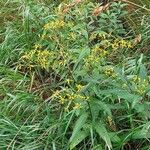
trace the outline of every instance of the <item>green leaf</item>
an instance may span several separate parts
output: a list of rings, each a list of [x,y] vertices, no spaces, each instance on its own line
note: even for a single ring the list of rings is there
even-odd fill
[[[137,104],[136,103],[140,102],[138,101],[141,100],[141,96],[134,94],[129,93],[128,91],[117,89],[111,89],[107,90],[101,90],[100,93],[105,95],[112,94],[113,94],[119,97],[120,98],[124,99],[131,103],[132,103],[132,108],[135,108],[133,107]]]
[[[140,66],[140,70],[139,74],[142,79],[146,79],[148,77],[147,72],[146,66],[142,64]]]
[[[141,129],[139,128],[133,131],[132,139],[146,139],[144,138],[149,139],[150,137],[150,121],[148,122],[143,125],[142,124],[143,128]]]
[[[138,105],[139,101],[143,98],[139,96],[140,97],[135,97],[133,100],[132,104],[132,108],[134,108],[137,103]]]
[[[71,150],[74,148],[76,147],[74,146],[76,146],[87,137],[89,132],[87,131],[80,131],[79,133],[75,135],[71,142],[70,147]]]
[[[78,65],[82,60],[82,59],[90,53],[90,49],[88,47],[86,48],[81,50],[80,48],[78,52],[79,54],[78,58],[74,66],[73,71],[75,71]]]
[[[100,144],[95,146],[94,147],[92,150],[103,150],[102,146]]]
[[[116,132],[112,132],[110,133],[109,134],[109,135],[112,140],[111,141],[116,143],[120,143],[121,141],[120,137],[118,136]]]
[[[110,116],[112,116],[111,110],[108,104],[106,104],[103,100],[107,97],[105,97],[102,99],[98,98],[100,99],[94,99],[94,97],[92,102],[91,100],[91,105],[92,113],[94,118],[98,115],[99,111],[101,110],[105,113]],[[96,116],[94,116],[95,114]]]
[[[94,124],[94,127],[97,133],[99,134],[100,138],[102,138],[105,142],[109,150],[113,149],[112,148],[112,146],[109,134],[106,129],[104,125],[101,123],[98,123]]]
[[[87,119],[88,116],[87,113],[85,113],[81,115],[77,121],[76,120],[75,126],[73,130],[72,137],[71,135],[70,142],[72,143],[73,140],[79,133],[80,135],[81,129],[85,123]]]

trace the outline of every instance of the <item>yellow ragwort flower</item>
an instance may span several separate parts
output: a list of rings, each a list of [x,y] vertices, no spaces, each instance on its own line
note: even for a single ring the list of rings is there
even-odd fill
[[[62,104],[64,104],[65,100],[65,98],[61,96],[60,97],[60,101],[58,101]]]
[[[39,44],[35,44],[34,46],[35,50],[40,49],[43,47]]]
[[[77,84],[76,87],[78,92],[80,92],[84,86],[80,84]]]
[[[66,79],[66,82],[69,86],[70,84],[73,80],[69,79],[68,79]]]
[[[46,30],[55,29],[63,28],[65,26],[65,22],[62,20],[54,20],[56,21],[51,21],[48,23],[44,25],[44,29]]]
[[[75,103],[75,106],[73,108],[74,110],[79,109],[81,108],[81,104],[79,103]]]

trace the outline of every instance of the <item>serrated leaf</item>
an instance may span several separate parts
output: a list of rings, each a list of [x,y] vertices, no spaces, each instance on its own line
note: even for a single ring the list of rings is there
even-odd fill
[[[110,137],[104,125],[102,123],[96,124],[98,123],[94,124],[94,127],[97,133],[99,134],[100,138],[102,138],[105,142],[109,150],[113,149],[112,148],[112,146],[111,142]]]
[[[74,146],[76,146],[85,139],[88,135],[88,131],[80,131],[80,133],[78,134],[76,134],[76,137],[75,135],[71,142],[70,147],[71,150],[74,148],[76,147]]]
[[[78,135],[76,134],[80,134],[80,131],[83,126],[84,125],[86,121],[88,116],[87,113],[83,113],[85,114],[82,114],[76,122],[75,125],[75,127],[74,127],[72,135],[70,139],[70,142],[72,142],[72,140]]]
[[[145,138],[149,139],[150,137],[150,121],[145,124],[143,126],[142,124],[143,128],[142,129],[138,129],[134,131],[133,132],[132,139],[145,139]]]
[[[116,134],[118,133],[112,132],[110,133],[109,134],[109,135],[112,140],[112,142],[120,143],[121,141],[120,137]]]
[[[108,105],[105,103],[99,100],[100,101],[96,101],[96,103],[99,107],[100,105],[100,108],[104,110],[109,116],[112,116],[111,111]]]
[[[91,49],[88,48],[80,50],[78,59],[77,60],[77,61],[74,66],[73,70],[75,70],[77,67],[80,61],[82,61],[82,59],[91,51],[89,50]]]
[[[95,146],[94,147],[92,150],[103,150],[102,146],[100,144]]]

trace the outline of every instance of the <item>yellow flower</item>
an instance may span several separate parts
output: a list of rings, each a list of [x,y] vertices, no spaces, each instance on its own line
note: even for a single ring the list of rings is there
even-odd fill
[[[117,75],[112,67],[108,67],[110,68],[106,68],[104,72],[104,73],[106,76],[110,76],[114,78],[117,76]]]
[[[105,57],[108,53],[109,52],[101,48],[97,45],[91,50],[93,55],[91,55],[91,60],[92,58],[95,62],[97,58],[97,63],[100,57],[101,58]],[[108,45],[108,44],[107,43],[107,45]]]
[[[42,51],[38,51],[37,54],[37,60],[36,60],[38,64],[39,65],[43,68],[46,69],[49,61],[49,57],[51,56],[51,52],[47,51],[49,50],[44,50]]]
[[[106,68],[104,72],[105,74],[109,76],[110,75],[114,72],[114,70],[111,66],[110,68]]]
[[[19,59],[26,59],[31,60],[35,54],[36,52],[36,50],[32,50],[29,52],[25,52],[25,54]]]
[[[136,74],[133,78],[134,83],[138,78],[138,76]]]
[[[71,95],[67,94],[66,96],[68,97],[68,100],[74,100],[76,97],[77,96],[73,93],[69,94]]]
[[[107,39],[110,35],[112,33],[108,34],[104,32],[105,33],[99,33],[98,36],[100,38],[103,40]]]
[[[131,41],[126,40],[122,39],[115,39],[113,43],[111,44],[113,49],[122,48],[132,48],[133,47]]]
[[[131,42],[128,42],[127,45],[128,48],[133,48],[133,46]]]
[[[44,29],[47,30],[49,30],[50,26],[49,28],[49,23],[48,23],[44,25]]]
[[[75,106],[72,108],[76,110],[76,109],[80,109],[81,108],[81,104],[79,103],[75,103]]]
[[[29,57],[28,53],[26,53],[22,56],[21,56],[20,60],[26,59],[30,59],[30,55]]]
[[[69,79],[66,79],[66,83],[69,85],[73,80]]]
[[[134,82],[133,83],[135,89],[135,93],[136,92],[141,95],[143,95],[145,93],[148,86],[149,85],[148,80],[144,79],[141,78],[136,75],[132,78]]]
[[[72,32],[71,31],[70,36],[72,40],[76,40],[76,34]]]
[[[47,60],[44,58],[38,61],[38,62],[41,67],[41,68],[46,69],[48,64]]]
[[[86,99],[86,97],[81,95],[77,95],[77,98],[82,99]]]
[[[127,42],[125,40],[121,40],[120,44],[121,48],[123,48],[127,47]]]
[[[89,40],[91,41],[97,38],[95,37],[98,36],[94,33],[93,32],[90,36]]]
[[[39,44],[35,44],[34,46],[35,50],[40,49],[41,49],[42,46]]]
[[[107,117],[109,125],[112,126],[113,122],[112,118],[109,116]]]
[[[93,47],[92,52],[96,53],[101,51],[101,50],[97,44],[95,47],[94,45],[94,49]]]
[[[79,85],[76,85],[77,90],[79,93],[84,86],[80,84],[78,84]]]
[[[62,104],[64,104],[65,100],[64,97],[60,96],[60,101],[58,101]]]
[[[79,93],[76,97],[82,100],[88,100],[89,98],[90,97],[79,95]]]
[[[31,50],[28,54],[29,56],[30,61],[31,60],[37,51],[36,50]]]
[[[115,49],[117,49],[119,46],[119,44],[115,42],[115,43],[112,44],[112,48]]]
[[[63,28],[65,24],[66,23],[62,20],[54,20],[56,21],[52,21],[44,25],[44,29],[47,30],[54,29]]]
[[[46,35],[44,34],[42,34],[41,38],[42,40],[46,38]]]
[[[33,67],[34,69],[34,65],[28,65],[29,70],[31,71],[32,69]]]
[[[60,93],[59,89],[58,91],[57,89],[55,92],[54,90],[52,97],[58,97],[58,96]]]
[[[143,95],[145,92],[145,90],[143,89],[137,89],[136,92],[141,95]]]

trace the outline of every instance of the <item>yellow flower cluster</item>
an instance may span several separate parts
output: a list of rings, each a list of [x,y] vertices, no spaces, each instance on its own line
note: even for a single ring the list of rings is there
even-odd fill
[[[77,91],[78,92],[79,92],[85,87],[83,85],[79,84],[76,85]]]
[[[62,20],[54,20],[56,21],[52,21],[44,25],[44,29],[46,30],[55,29],[63,28],[65,26],[65,22]]]
[[[53,53],[48,51],[49,50],[32,50],[30,51],[25,53],[21,58],[21,60],[25,61],[29,61],[31,63],[35,63],[33,64],[38,65],[42,68],[45,69],[47,68],[50,57],[54,54]]]
[[[109,53],[107,53],[109,52],[104,49],[100,48],[100,46],[99,45],[95,45],[91,50],[90,56],[89,54],[86,58],[84,58],[85,67],[88,67],[88,69],[90,65],[92,67],[93,66],[97,66],[97,63],[101,63],[101,61],[104,57],[105,59]]]
[[[68,37],[70,39],[74,41],[76,40],[77,36],[77,34],[73,32],[71,32]]]
[[[133,79],[135,88],[135,92],[136,92],[141,95],[143,95],[146,91],[147,88],[149,84],[148,80],[144,79],[142,79],[136,75],[133,77]]]
[[[57,91],[59,90],[54,91],[51,97],[52,98],[58,99],[58,100],[60,104],[65,106],[65,110],[69,111],[69,109],[80,109],[83,105],[84,102],[90,99],[89,98],[88,96],[83,96],[83,95],[78,93],[78,88],[76,92],[75,91],[73,92],[69,91],[71,90],[67,88],[61,91]],[[75,86],[78,87],[80,90],[83,86],[82,87],[79,85]]]
[[[102,33],[97,34],[99,33],[93,33],[95,32],[91,33],[89,40],[91,41],[96,39],[105,40],[107,38],[109,38],[110,34]]]
[[[36,50],[32,50],[29,52],[24,52],[26,53],[22,56],[21,56],[20,60],[32,60],[34,55],[36,52]]]
[[[40,49],[43,47],[39,44],[35,44],[34,46],[35,50]]]
[[[108,67],[104,70],[104,74],[107,76],[115,78],[117,75],[115,72],[113,67]]]
[[[58,97],[60,94],[60,92],[61,91],[57,90],[53,92],[52,97]]]
[[[84,58],[85,66],[87,66],[91,65],[95,63],[97,63],[101,60],[100,59],[99,57],[95,57],[94,55],[90,55],[86,58]]]
[[[38,51],[37,58],[37,63],[42,67],[40,68],[46,69],[48,65],[49,59],[52,54],[53,53],[48,52],[50,51],[45,50],[43,51]]]
[[[80,109],[81,107],[81,103],[75,103],[74,107],[72,108],[75,109]]]
[[[72,93],[70,94],[66,94],[65,96],[61,96],[60,94],[59,99],[59,103],[63,105],[65,104],[66,105],[65,110],[68,110],[73,108],[74,109],[80,109],[82,106],[82,102],[81,104],[82,100],[88,100],[89,98],[85,96],[83,96],[79,94]],[[80,104],[79,102],[80,100]]]
[[[125,48],[133,48],[133,45],[131,41],[117,38],[115,40],[111,40],[111,32],[110,34],[104,33],[98,33],[100,34],[96,33],[92,33],[90,36],[90,41],[95,40],[95,39],[100,40],[100,42],[103,46],[107,48],[108,47],[112,47],[112,49]]]
[[[115,39],[113,43],[111,45],[113,49],[122,48],[133,48],[133,46],[131,42],[131,41],[126,40],[122,39]]]
[[[89,98],[89,97],[81,95],[81,94],[72,93],[70,94],[66,94],[65,97],[66,100],[71,101],[77,99],[84,100],[88,100]]]
[[[69,86],[71,84],[73,80],[69,79],[66,79],[66,82]]]
[[[100,56],[98,57],[103,58],[107,56],[108,55],[108,51],[105,50],[101,48],[97,45],[95,46],[94,46],[92,50],[91,50],[93,55],[96,56]]]
[[[114,131],[116,131],[116,126],[114,121],[112,117],[110,116],[107,117],[107,121],[108,123],[110,128]]]
[[[60,51],[55,51],[55,58],[51,66],[53,70],[55,70],[58,74],[58,72],[63,70],[66,69],[67,64],[68,65],[70,58],[70,56],[68,52],[63,50],[58,50]]]

